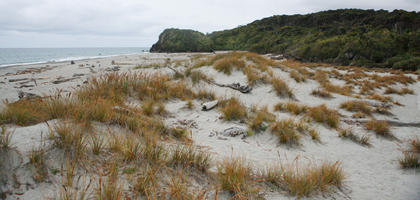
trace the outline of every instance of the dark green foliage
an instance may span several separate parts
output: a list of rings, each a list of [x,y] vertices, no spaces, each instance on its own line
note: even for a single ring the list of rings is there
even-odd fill
[[[383,67],[412,70],[420,69],[420,13],[397,10],[390,12],[382,10],[339,9],[303,15],[290,15],[274,16],[255,21],[247,25],[233,29],[215,32],[207,35],[212,41],[214,50],[246,50],[261,53],[280,53],[292,58],[304,61],[333,63],[343,65],[350,65],[376,67]]]
[[[176,29],[166,29],[159,35],[159,41],[153,45],[150,51],[153,52],[208,52],[212,50],[211,46],[212,44],[211,40],[205,35],[197,31],[190,30]]]

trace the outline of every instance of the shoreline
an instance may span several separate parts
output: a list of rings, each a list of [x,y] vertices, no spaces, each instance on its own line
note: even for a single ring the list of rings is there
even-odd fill
[[[112,57],[124,56],[135,55],[140,54],[138,55],[144,54],[151,53],[147,51],[143,52],[135,53],[122,54],[106,55],[93,56],[89,57],[82,56],[78,57],[72,57],[62,58],[54,60],[44,61],[32,62],[24,63],[4,64],[0,64],[0,70],[5,68],[9,68],[14,67],[35,65],[44,64],[60,64],[65,63],[71,61],[84,61],[92,59],[96,59]]]

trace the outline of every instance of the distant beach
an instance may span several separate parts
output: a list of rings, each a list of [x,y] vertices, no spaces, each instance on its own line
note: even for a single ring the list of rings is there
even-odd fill
[[[39,64],[53,62],[58,62],[74,60],[79,60],[95,58],[99,58],[113,56],[124,55],[137,54],[141,53],[148,52],[149,47],[100,47],[96,48],[90,48],[0,48],[0,67],[7,67],[19,65]]]

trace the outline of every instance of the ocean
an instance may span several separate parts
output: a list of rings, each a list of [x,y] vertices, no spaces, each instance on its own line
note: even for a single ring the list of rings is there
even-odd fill
[[[125,55],[130,54],[143,53],[148,52],[148,47],[108,47],[106,48],[0,48],[0,67],[3,67],[17,65],[23,65],[40,63],[53,62],[76,60],[91,58],[105,57],[119,55]]]

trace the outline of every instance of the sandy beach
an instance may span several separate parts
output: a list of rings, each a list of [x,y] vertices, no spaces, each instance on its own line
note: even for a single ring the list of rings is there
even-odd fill
[[[183,126],[189,130],[192,143],[201,149],[210,153],[213,159],[209,171],[217,173],[217,162],[230,157],[244,157],[256,171],[277,162],[292,163],[297,157],[301,165],[326,161],[333,162],[340,161],[345,177],[342,187],[329,193],[319,193],[301,199],[388,199],[415,200],[420,198],[420,174],[418,169],[401,169],[399,162],[404,148],[409,140],[420,136],[420,83],[416,74],[409,73],[403,74],[414,79],[415,83],[405,85],[400,83],[392,84],[393,88],[409,88],[414,94],[385,94],[401,105],[391,104],[389,109],[390,115],[372,113],[372,118],[400,123],[396,125],[390,125],[390,131],[397,139],[384,138],[366,129],[360,121],[368,120],[369,116],[359,120],[352,117],[354,113],[339,107],[344,101],[362,100],[375,105],[383,102],[354,95],[349,96],[333,93],[331,98],[320,98],[310,93],[321,86],[316,79],[308,78],[301,83],[290,77],[290,72],[295,70],[279,59],[280,67],[268,66],[273,76],[285,81],[293,92],[294,98],[284,98],[277,95],[272,85],[264,83],[253,85],[251,93],[243,93],[228,87],[223,87],[203,81],[193,85],[191,80],[185,78],[185,82],[194,92],[202,89],[213,92],[217,97],[224,98],[235,97],[249,109],[255,106],[260,107],[267,106],[269,112],[273,113],[277,120],[292,118],[297,120],[303,116],[274,110],[276,103],[293,101],[311,107],[325,104],[328,108],[337,110],[340,117],[339,122],[342,129],[351,128],[356,135],[369,137],[370,146],[364,146],[338,136],[338,130],[316,122],[310,122],[310,126],[319,133],[319,142],[315,142],[308,136],[302,136],[298,146],[280,145],[277,138],[269,129],[251,135],[227,136],[222,134],[225,130],[234,127],[243,130],[248,130],[248,123],[240,120],[227,121],[221,118],[222,114],[218,108],[203,112],[201,106],[206,100],[191,99],[192,109],[186,108],[187,100],[169,99],[165,102],[166,115],[162,119],[165,125],[169,127]],[[177,72],[185,72],[188,66],[207,56],[214,56],[210,53],[145,53],[141,54],[92,59],[80,60],[72,64],[64,62],[29,65],[0,68],[0,90],[1,110],[7,109],[5,103],[19,101],[19,94],[26,93],[42,96],[49,96],[59,92],[65,96],[90,83],[93,77],[99,77],[105,74],[118,73],[158,73],[172,75]],[[5,199],[56,199],[61,182],[61,173],[49,172],[48,181],[39,183],[33,179],[28,156],[32,149],[43,143],[50,144],[47,139],[53,123],[61,119],[53,119],[46,122],[25,126],[5,124],[12,133],[13,151],[1,154],[3,161],[3,167],[0,179],[1,183],[0,189]],[[194,69],[211,78],[214,83],[225,85],[236,83],[248,85],[247,77],[242,71],[235,68],[230,75],[220,72],[212,66],[205,65]],[[263,189],[264,199],[295,199],[298,197],[273,189]],[[47,157],[49,171],[62,169],[60,154],[51,150]],[[334,70],[340,74],[347,74],[355,71],[351,68],[303,67],[308,71],[314,73],[319,70],[330,72]],[[114,129],[118,131],[124,128],[100,122],[94,122],[93,126],[98,130]],[[124,195],[130,196],[130,187],[128,175],[121,175]],[[346,86],[346,81],[332,75],[328,79],[333,85]],[[130,96],[125,103],[128,107],[140,108],[141,103]],[[366,75],[374,73],[380,76],[393,75],[388,71],[378,72],[366,71]],[[220,192],[219,199],[231,199],[228,192]],[[82,170],[78,174],[83,177],[97,177],[93,174],[83,174]],[[376,88],[376,93],[383,94],[386,88]],[[355,94],[361,89],[355,85],[353,89]],[[209,199],[214,197],[215,192],[209,192]],[[245,63],[250,65],[251,60]]]

